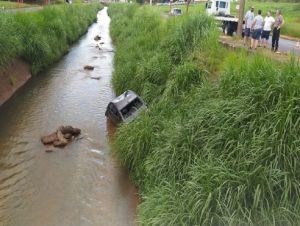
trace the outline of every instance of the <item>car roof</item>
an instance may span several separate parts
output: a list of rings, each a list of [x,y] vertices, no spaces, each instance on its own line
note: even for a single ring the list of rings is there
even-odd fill
[[[129,90],[125,92],[116,98],[112,101],[110,102],[114,104],[118,110],[120,110],[124,108],[126,106],[136,98],[138,97],[140,99],[138,95],[132,91],[130,90]]]

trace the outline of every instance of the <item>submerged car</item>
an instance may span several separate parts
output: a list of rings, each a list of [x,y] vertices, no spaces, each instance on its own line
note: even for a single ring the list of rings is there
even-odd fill
[[[123,122],[129,122],[135,119],[138,115],[140,113],[146,109],[146,105],[142,99],[134,92],[130,90],[129,90],[117,97],[109,103],[106,110],[105,115],[110,119],[116,124]]]

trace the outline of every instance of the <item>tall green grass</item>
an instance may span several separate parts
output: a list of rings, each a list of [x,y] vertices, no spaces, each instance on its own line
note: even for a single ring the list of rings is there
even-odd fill
[[[13,58],[21,51],[21,43],[18,35],[18,31],[15,29],[17,25],[16,22],[12,16],[4,14],[0,14],[1,19],[0,20],[0,66],[4,66],[6,64]]]
[[[97,12],[100,8],[100,5],[61,5],[47,7],[41,11],[12,14],[2,13],[0,22],[0,40],[1,44],[0,59],[0,66],[3,66],[15,57],[20,57],[32,64],[32,72],[35,74],[44,69],[60,58],[68,50],[69,46],[81,36],[87,29],[90,24],[95,20]]]
[[[34,7],[38,5],[33,4],[21,3],[23,4],[19,3],[5,0],[4,1],[0,1],[0,7],[1,11],[3,9],[8,9],[19,8]]]
[[[164,20],[151,8],[132,5],[111,5],[108,11],[112,17],[111,32],[116,44],[115,72],[113,82],[118,94],[129,88],[137,91],[149,104],[148,110],[132,123],[122,125],[118,130],[114,146],[123,164],[129,168],[134,182],[138,185],[142,199],[138,209],[138,220],[141,225],[258,225],[300,225],[300,202],[298,198],[300,194],[300,124],[300,72],[299,64],[294,58],[289,64],[281,65],[260,55],[248,55],[242,52],[228,53],[218,45],[214,22],[204,15],[192,15]],[[211,75],[221,70],[221,74],[218,83],[208,82]]]

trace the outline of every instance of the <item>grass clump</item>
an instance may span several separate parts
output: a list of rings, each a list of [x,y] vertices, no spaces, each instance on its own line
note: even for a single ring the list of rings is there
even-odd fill
[[[0,38],[2,51],[0,51],[0,66],[3,66],[15,57],[20,57],[32,64],[32,72],[36,74],[59,59],[64,53],[66,53],[70,45],[80,37],[87,29],[90,24],[95,20],[97,11],[100,9],[100,5],[60,5],[58,6],[49,6],[42,10],[35,12],[22,12],[14,14],[6,14],[4,13],[0,15],[5,20],[0,20],[1,25],[0,28],[4,32],[0,32]]]
[[[298,198],[300,193],[300,132],[299,128],[300,102],[300,72],[299,63],[293,58],[289,64],[279,65],[268,58],[258,55],[249,56],[243,52],[227,53],[218,45],[214,22],[204,15],[191,15],[165,20],[150,8],[133,5],[112,5],[109,10],[112,17],[112,31],[116,44],[116,68],[113,80],[118,94],[129,88],[136,91],[146,99],[149,105],[148,111],[144,113],[136,120],[119,128],[114,146],[123,164],[129,168],[134,181],[139,187],[142,200],[138,210],[138,220],[141,225],[292,225],[299,225],[300,202]],[[219,81],[212,83],[208,81],[217,71],[221,73]],[[143,23],[144,16],[152,22]],[[153,33],[153,39],[148,39]]]
[[[15,28],[17,25],[12,15],[4,14],[0,14],[1,19],[0,22],[0,44],[1,42],[0,49],[0,66],[4,66],[5,65],[14,57],[21,51],[21,42],[18,36],[18,32]]]

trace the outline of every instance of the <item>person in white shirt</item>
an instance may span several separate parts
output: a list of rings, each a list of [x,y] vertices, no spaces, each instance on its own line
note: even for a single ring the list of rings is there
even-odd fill
[[[262,39],[262,43],[265,49],[267,47],[270,34],[270,33],[272,29],[273,23],[274,25],[275,19],[271,16],[271,12],[269,11],[268,10],[267,15],[264,20],[264,26],[261,38]]]
[[[248,11],[247,12],[244,19],[245,23],[244,38],[244,45],[246,45],[251,35],[251,28],[254,18],[254,7],[250,7],[252,8]]]

